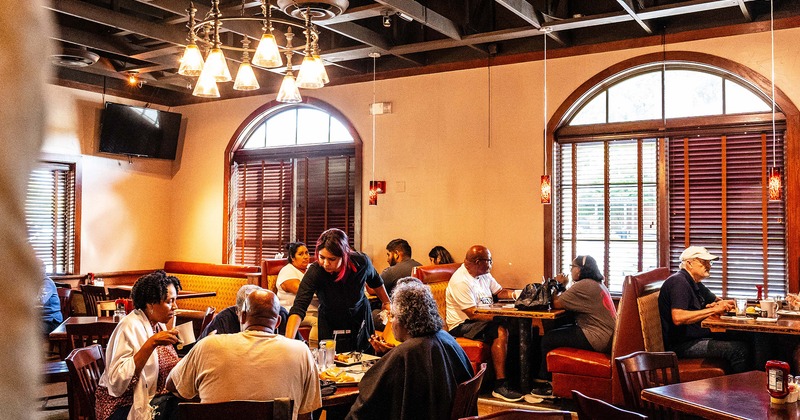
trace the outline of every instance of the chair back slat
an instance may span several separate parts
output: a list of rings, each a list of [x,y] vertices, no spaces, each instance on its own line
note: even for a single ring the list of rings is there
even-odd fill
[[[107,297],[109,300],[124,299],[130,299],[131,291],[128,289],[123,289],[115,287],[109,287],[107,290]]]
[[[214,420],[227,418],[236,419],[265,420],[292,420],[293,408],[293,400],[286,398],[279,398],[271,401],[258,401],[238,400],[215,403],[201,403],[183,402],[178,404],[177,416],[178,420]]]
[[[681,382],[678,370],[678,360],[675,352],[654,352],[638,351],[625,356],[616,358],[615,362],[619,371],[623,394],[626,406],[652,417],[664,417],[666,412],[662,407],[651,404],[641,398],[641,393],[644,389]]]
[[[470,379],[458,385],[453,400],[453,406],[451,412],[451,420],[456,420],[465,417],[477,414],[477,405],[478,393],[487,367],[487,363],[482,363],[477,373]]]
[[[66,324],[66,333],[70,340],[73,349],[90,346],[94,344],[98,344],[105,348],[108,342],[109,338],[116,326],[116,323],[108,322],[91,322],[93,323],[75,324]]]
[[[87,315],[93,316],[97,316],[96,308],[97,302],[107,300],[107,297],[104,286],[85,285],[81,285],[81,293],[82,293],[86,309]]]
[[[65,359],[69,373],[69,379],[78,401],[78,406],[81,412],[79,414],[86,417],[91,420],[95,420],[95,393],[97,389],[100,377],[105,369],[104,351],[98,343],[87,347],[79,348],[74,349]]]

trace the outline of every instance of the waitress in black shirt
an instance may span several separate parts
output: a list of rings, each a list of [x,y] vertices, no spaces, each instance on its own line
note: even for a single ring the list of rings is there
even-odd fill
[[[369,337],[375,332],[369,302],[364,291],[365,284],[372,288],[382,303],[382,309],[390,310],[390,300],[380,277],[367,256],[352,250],[349,245],[347,235],[339,229],[330,229],[322,233],[316,244],[316,262],[309,266],[299,286],[286,326],[286,337],[294,337],[315,292],[319,302],[318,324],[319,340],[336,338],[336,353],[358,350],[363,351],[370,348]]]

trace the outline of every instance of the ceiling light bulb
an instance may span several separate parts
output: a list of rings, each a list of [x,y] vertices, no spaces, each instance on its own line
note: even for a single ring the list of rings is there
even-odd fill
[[[382,18],[382,22],[384,27],[387,28],[391,27],[392,21],[391,22],[391,18],[388,14],[384,14]]]
[[[276,100],[283,103],[298,103],[302,101],[302,98],[295,82],[295,79],[291,71],[287,71],[287,72],[283,80],[279,91]]]
[[[219,98],[220,95],[216,81],[213,76],[204,69],[199,78],[197,82],[194,90],[192,94],[195,96],[207,98]]]
[[[135,74],[132,73],[128,75],[128,83],[131,85],[135,85],[137,82],[137,78]]]
[[[184,53],[180,61],[180,67],[178,73],[185,76],[199,76],[202,71],[204,62],[200,51],[196,44],[193,43],[186,46]]]
[[[281,55],[278,49],[277,43],[274,36],[270,33],[264,33],[261,39],[252,60],[252,64],[260,67],[269,68],[281,67],[283,64]]]
[[[301,65],[296,81],[297,87],[308,89],[316,89],[324,86],[322,75],[324,69],[320,62],[316,60],[311,54],[305,56]]]
[[[212,75],[217,82],[227,82],[232,80],[232,78],[225,57],[221,48],[217,47],[210,50],[203,69],[203,74],[207,71]]]
[[[233,89],[238,90],[246,91],[259,89],[260,87],[249,61],[243,61],[240,65],[238,70],[236,79],[234,84]]]

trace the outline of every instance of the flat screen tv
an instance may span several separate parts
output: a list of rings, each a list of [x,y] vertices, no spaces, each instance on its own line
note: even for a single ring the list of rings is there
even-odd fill
[[[99,147],[100,152],[164,159],[175,159],[181,123],[181,114],[152,109],[107,102],[101,118],[101,125]]]

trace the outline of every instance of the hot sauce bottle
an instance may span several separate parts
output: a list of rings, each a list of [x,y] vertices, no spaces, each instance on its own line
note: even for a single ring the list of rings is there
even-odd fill
[[[771,360],[766,363],[765,368],[767,376],[767,386],[771,403],[784,403],[789,391],[788,386],[789,365],[784,361]]]

